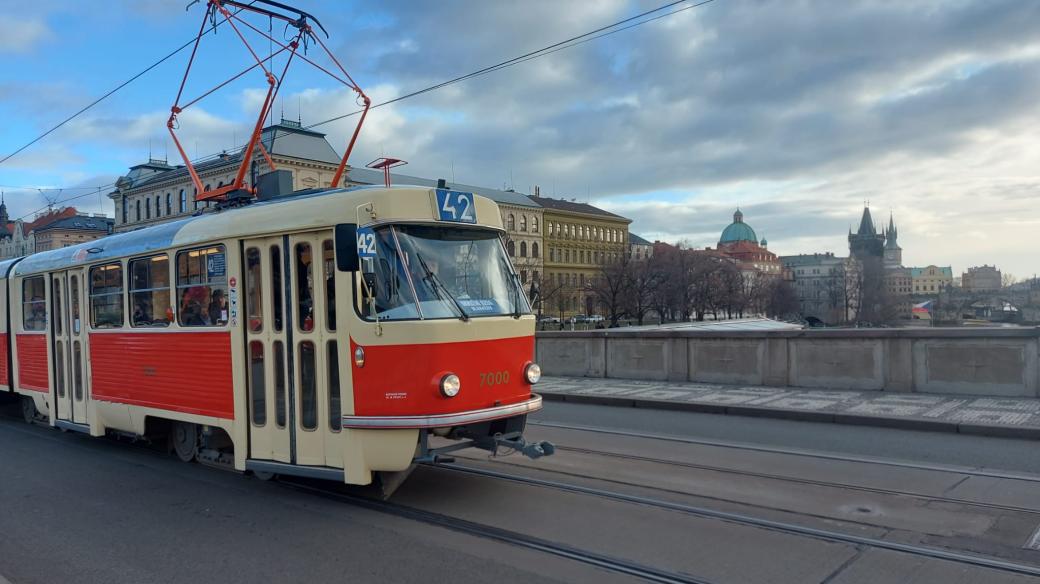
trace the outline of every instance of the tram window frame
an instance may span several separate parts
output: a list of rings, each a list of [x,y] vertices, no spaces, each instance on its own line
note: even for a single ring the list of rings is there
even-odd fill
[[[255,427],[266,427],[268,417],[266,393],[265,346],[264,341],[252,340],[247,345],[248,357],[250,363],[249,388],[250,422]]]
[[[342,400],[341,379],[339,363],[338,341],[334,339],[326,342],[327,385],[328,399],[328,413],[329,431],[336,433],[340,432],[342,428]]]
[[[52,283],[51,297],[52,303],[52,320],[54,327],[54,333],[62,336],[64,327],[62,322],[64,316],[62,308],[61,281],[60,277],[55,276],[51,281]]]
[[[295,317],[298,331],[305,334],[314,332],[315,328],[314,267],[314,247],[310,241],[298,241],[293,247],[293,260],[295,264],[295,300],[294,305]],[[307,262],[303,261],[303,257],[307,257]]]
[[[322,242],[322,257],[324,288],[325,312],[325,324],[327,332],[335,332],[337,328],[336,295],[336,272],[335,245],[333,239],[327,239]]]
[[[245,310],[247,329],[248,333],[263,333],[263,266],[262,262],[263,258],[260,247],[253,246],[246,249],[245,256],[245,280],[244,284]]]
[[[130,306],[136,306],[136,295],[148,295],[152,303],[152,320],[146,324],[136,322],[136,311],[131,310],[130,327],[135,328],[165,328],[170,326],[174,319],[172,300],[169,254],[163,253],[130,259],[128,263],[129,281],[129,298]],[[154,270],[148,269],[146,287],[138,288],[135,267],[141,263],[150,268],[160,261],[165,261],[165,265],[159,273],[165,273],[166,281],[165,286],[154,286]],[[167,318],[164,322],[155,318],[155,295],[164,291],[166,292],[166,305],[160,316]]]
[[[300,415],[299,426],[302,431],[311,432],[318,430],[320,416],[319,409],[317,356],[317,345],[311,340],[305,340],[298,343],[299,385],[299,407]]]
[[[90,305],[91,321],[91,328],[101,330],[124,328],[125,322],[125,282],[123,278],[123,263],[119,261],[92,266],[88,272],[89,288],[88,300]],[[110,323],[98,323],[98,306],[118,307],[117,313],[112,316],[118,316],[118,325],[115,319]],[[96,292],[95,274],[102,270],[105,274],[101,282],[106,284],[105,289],[116,288],[115,292]],[[98,304],[95,299],[118,297],[118,304]],[[117,279],[118,286],[113,285]],[[115,272],[107,273],[111,270]]]
[[[186,328],[224,328],[228,326],[229,306],[226,304],[214,324],[211,319],[215,293],[219,291],[226,302],[228,295],[228,257],[224,244],[216,244],[191,248],[178,251],[176,255],[176,276],[177,320],[178,326]],[[213,276],[208,257],[212,255],[223,255],[222,275]],[[188,301],[198,304],[200,308],[200,314],[184,310],[186,297],[190,294]],[[189,265],[193,258],[205,258],[196,261],[198,266]],[[192,320],[186,321],[186,313]],[[205,296],[200,303],[200,294]]]
[[[22,330],[28,332],[45,332],[47,319],[46,308],[46,277],[41,275],[26,278],[22,280]],[[29,285],[39,283],[39,290],[30,290]],[[31,296],[30,292],[40,292],[39,297]],[[42,308],[42,312],[36,309],[38,307]],[[30,328],[29,323],[34,324]],[[31,301],[26,299],[32,297]]]

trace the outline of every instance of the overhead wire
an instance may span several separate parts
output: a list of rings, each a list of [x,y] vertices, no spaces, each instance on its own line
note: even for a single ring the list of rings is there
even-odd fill
[[[703,0],[650,18],[640,19],[687,2],[690,0],[677,0],[639,14],[547,46],[452,79],[418,90],[372,105],[370,109],[385,106],[467,80],[513,66],[594,40],[620,32],[688,10],[708,4],[715,0]],[[305,126],[305,129],[310,129],[359,114],[362,110],[357,110]]]
[[[460,82],[487,74],[630,29],[714,2],[714,0],[703,0],[659,14],[661,12],[688,2],[690,0],[677,0],[636,15],[518,56],[436,84],[372,105],[371,109],[388,105],[440,89]],[[17,151],[0,160],[0,164],[74,118],[176,54],[194,42],[195,38],[70,117]],[[359,114],[363,110],[357,110],[305,126],[310,129]],[[91,192],[57,201],[63,203],[94,195],[103,189],[116,184],[112,183],[98,187],[81,187],[92,188]],[[22,218],[47,210],[48,206],[26,214]],[[214,154],[198,160],[204,160],[220,154]]]

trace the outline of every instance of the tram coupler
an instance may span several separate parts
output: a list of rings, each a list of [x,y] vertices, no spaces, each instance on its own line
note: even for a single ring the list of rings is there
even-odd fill
[[[520,453],[525,456],[532,459],[536,459],[554,454],[555,450],[555,444],[547,441],[528,441],[519,433],[511,433],[509,434],[497,434],[489,438],[495,443],[491,453],[497,456],[499,447],[504,447]]]

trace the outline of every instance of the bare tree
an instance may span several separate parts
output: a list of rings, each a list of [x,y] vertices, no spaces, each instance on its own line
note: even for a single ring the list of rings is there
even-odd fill
[[[766,313],[770,318],[788,318],[798,314],[799,308],[799,303],[797,294],[790,282],[780,278],[775,278],[768,287],[768,301]]]
[[[619,319],[623,316],[631,280],[630,268],[632,261],[629,254],[622,253],[617,259],[602,266],[598,275],[592,281],[589,287],[589,291],[597,304],[602,307],[607,314],[611,327],[617,327]]]

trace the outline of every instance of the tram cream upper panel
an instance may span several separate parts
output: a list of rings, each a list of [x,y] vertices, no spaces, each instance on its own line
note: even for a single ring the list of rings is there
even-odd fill
[[[363,225],[375,222],[414,221],[437,221],[437,216],[430,187],[361,188],[288,199],[283,202],[255,205],[232,211],[204,215],[184,225],[173,238],[173,246],[189,245],[219,238],[251,237],[284,232],[300,232],[331,227],[339,223],[357,223]],[[498,229],[503,227],[495,202],[475,194],[474,198],[478,224]],[[376,219],[366,209],[370,203]]]

